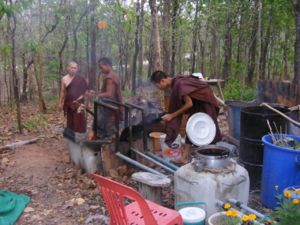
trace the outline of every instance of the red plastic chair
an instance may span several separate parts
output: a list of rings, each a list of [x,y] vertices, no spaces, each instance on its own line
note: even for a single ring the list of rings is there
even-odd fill
[[[138,192],[131,188],[101,176],[94,174],[90,175],[95,178],[98,183],[98,186],[101,191],[110,214],[110,224],[117,225],[182,225],[183,223],[181,215],[177,211],[163,207],[145,199],[141,196]],[[135,201],[125,206],[124,201],[124,197],[128,198]]]

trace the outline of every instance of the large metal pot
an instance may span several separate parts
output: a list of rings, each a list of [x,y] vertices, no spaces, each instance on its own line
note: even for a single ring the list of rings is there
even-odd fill
[[[229,158],[230,150],[222,146],[208,145],[208,146],[196,148],[196,158],[199,160],[204,161],[204,168],[209,169],[222,169],[229,165]]]

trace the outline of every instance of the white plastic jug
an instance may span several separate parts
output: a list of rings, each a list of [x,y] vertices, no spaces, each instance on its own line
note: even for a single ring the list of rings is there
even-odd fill
[[[181,136],[179,133],[178,135],[174,142],[169,147],[165,142],[166,134],[159,136],[162,151],[162,155],[164,160],[169,162],[171,160],[175,161],[181,157]]]

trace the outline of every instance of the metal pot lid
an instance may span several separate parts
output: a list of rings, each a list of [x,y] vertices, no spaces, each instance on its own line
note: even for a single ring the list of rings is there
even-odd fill
[[[193,144],[197,146],[203,146],[207,145],[211,143],[215,137],[216,131],[216,127],[214,122],[210,116],[208,114],[199,112],[201,113],[196,113],[189,118],[187,122],[186,128],[186,132],[188,137]]]

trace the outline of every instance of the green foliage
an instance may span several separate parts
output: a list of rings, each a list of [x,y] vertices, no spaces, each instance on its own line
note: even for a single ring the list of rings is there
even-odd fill
[[[48,105],[47,110],[51,111],[52,110],[56,110],[58,107],[58,105],[56,104],[50,106],[49,107]]]
[[[30,116],[29,119],[24,122],[22,126],[23,126],[23,128],[40,129],[41,129],[49,124],[50,123],[46,120],[46,116],[43,114],[38,114],[34,116]]]
[[[224,98],[227,100],[244,101],[251,101],[255,99],[256,97],[256,90],[249,85],[243,86],[241,81],[238,80],[233,78],[228,78],[227,82],[226,87],[227,88],[223,89]]]
[[[7,113],[11,113],[12,111],[12,109],[10,108],[6,108],[5,112]]]
[[[27,9],[30,5],[32,1],[33,0],[23,0],[19,2],[17,3],[19,4],[4,4],[7,2],[3,0],[0,0],[0,17],[1,17],[6,14],[8,18],[12,16],[12,14],[21,12],[22,10]]]
[[[132,90],[131,89],[127,89],[123,91],[122,90],[121,95],[124,97],[130,97],[134,96],[134,94]]]
[[[279,221],[278,225],[298,225],[300,220],[300,204],[298,199],[292,199],[291,196],[291,191],[287,191],[282,195],[277,195],[276,197],[278,200],[278,207],[275,208],[276,214],[275,218],[276,217]],[[298,192],[295,191],[298,195],[299,189]]]
[[[47,94],[49,93],[43,95],[43,96],[46,102],[47,101],[54,101],[58,100],[58,96],[54,94]]]

